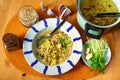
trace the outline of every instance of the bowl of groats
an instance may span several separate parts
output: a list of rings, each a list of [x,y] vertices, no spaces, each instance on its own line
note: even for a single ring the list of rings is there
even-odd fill
[[[20,23],[24,26],[29,28],[30,27],[34,24],[39,21],[39,16],[35,8],[30,5],[24,5],[19,9],[18,14],[18,16]]]

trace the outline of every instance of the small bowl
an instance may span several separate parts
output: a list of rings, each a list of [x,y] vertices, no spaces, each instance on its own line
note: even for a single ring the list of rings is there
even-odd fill
[[[89,40],[86,42],[85,43],[83,47],[82,59],[85,64],[90,67],[91,67],[90,62],[89,60],[86,60],[85,55],[85,45],[89,43],[90,43],[90,41],[94,40],[92,39],[90,40]],[[105,65],[108,65],[109,61],[110,63],[111,56],[111,52],[110,47],[106,44],[108,43],[104,43],[108,46],[108,48],[105,55],[105,61],[106,59]]]
[[[39,21],[39,16],[37,12],[34,7],[33,7],[30,5],[24,5],[19,9],[18,13],[18,17],[21,24],[26,27],[29,28],[33,25]]]

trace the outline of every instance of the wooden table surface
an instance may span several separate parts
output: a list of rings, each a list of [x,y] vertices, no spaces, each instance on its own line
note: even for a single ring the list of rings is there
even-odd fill
[[[5,29],[6,29],[6,26],[11,19],[17,12],[19,8],[23,5],[27,4],[35,6],[35,5],[39,5],[41,0],[27,0],[23,1],[17,0],[0,0],[0,29],[1,27],[0,32],[0,45],[1,43],[0,50],[0,62],[1,60],[0,67],[0,80],[23,80],[23,79],[21,75],[18,75],[24,73],[22,72],[21,72],[13,66],[14,65],[9,64],[9,60],[7,58],[5,54],[4,49],[2,46],[3,45],[2,41],[2,37]],[[120,24],[118,25],[113,28],[112,29],[109,33],[108,38],[110,35],[109,41],[111,40],[112,44],[111,49],[112,47],[112,53],[115,55],[112,55],[112,59],[105,73],[106,74],[99,74],[99,75],[92,78],[86,80],[120,80],[119,71],[120,71],[119,67],[120,67],[119,59],[120,61],[120,48],[119,50],[120,46]],[[71,8],[74,13],[76,13],[77,12],[76,7],[76,1],[74,0],[52,0],[46,1],[48,0],[43,0],[43,1],[47,7],[48,6],[51,5],[58,6],[61,2],[65,4]],[[34,79],[39,80],[51,80],[46,78],[41,77],[31,76],[33,75],[28,75],[24,80],[30,80]],[[11,68],[7,67],[11,65],[12,66]],[[73,22],[71,21],[70,21],[71,23]],[[87,73],[86,75],[88,75]]]

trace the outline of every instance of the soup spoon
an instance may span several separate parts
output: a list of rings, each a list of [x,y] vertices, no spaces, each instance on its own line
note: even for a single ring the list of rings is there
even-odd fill
[[[51,33],[40,37],[36,42],[37,46],[37,48],[40,48],[39,44],[41,44],[41,42],[45,40],[50,38],[62,25],[66,22],[69,17],[69,16],[70,15],[66,16],[64,20],[54,29]]]
[[[116,13],[114,12],[112,13],[98,13],[94,16],[97,17],[120,17],[120,13]]]

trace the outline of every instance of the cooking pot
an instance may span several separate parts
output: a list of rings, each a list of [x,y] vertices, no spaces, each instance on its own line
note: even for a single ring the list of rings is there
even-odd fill
[[[101,38],[102,35],[106,29],[110,29],[110,28],[115,26],[116,25],[120,22],[120,18],[119,16],[116,22],[115,20],[115,22],[111,24],[106,26],[102,26],[94,24],[90,22],[83,16],[81,11],[80,8],[81,2],[84,0],[77,0],[77,4],[76,2],[77,6],[78,13],[77,16],[77,20],[79,24],[85,31],[86,36],[90,36],[89,37],[98,39]],[[118,12],[120,12],[120,4],[119,6],[120,2],[119,0],[113,0],[113,1],[116,5],[118,9]]]

